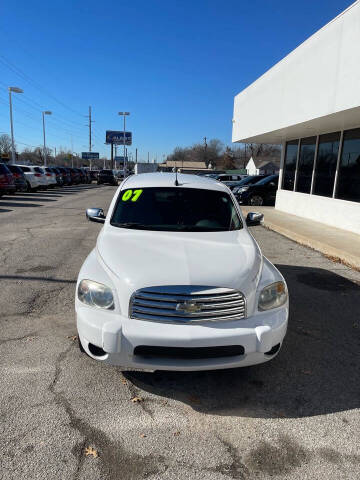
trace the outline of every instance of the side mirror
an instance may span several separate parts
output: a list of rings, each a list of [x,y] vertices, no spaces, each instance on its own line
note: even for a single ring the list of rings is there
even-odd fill
[[[276,187],[277,186],[275,182],[271,182],[268,184],[272,187]]]
[[[96,222],[99,223],[104,223],[106,218],[103,209],[99,208],[88,208],[86,211],[86,218],[90,221]]]
[[[256,226],[262,224],[263,220],[264,220],[264,216],[262,213],[256,212],[249,212],[246,218],[246,225],[249,226]]]

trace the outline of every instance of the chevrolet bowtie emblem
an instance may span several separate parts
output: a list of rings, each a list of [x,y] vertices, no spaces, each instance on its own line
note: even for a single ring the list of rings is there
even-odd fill
[[[194,301],[183,301],[185,302],[177,303],[176,307],[176,311],[184,313],[196,313],[201,311],[202,309],[202,304],[197,303]]]

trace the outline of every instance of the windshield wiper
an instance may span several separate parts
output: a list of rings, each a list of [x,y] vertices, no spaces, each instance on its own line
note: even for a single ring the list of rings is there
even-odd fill
[[[115,222],[111,224],[116,227],[123,228],[143,229],[150,229],[153,228],[149,225],[145,225],[140,223],[135,222],[131,222],[115,223]]]

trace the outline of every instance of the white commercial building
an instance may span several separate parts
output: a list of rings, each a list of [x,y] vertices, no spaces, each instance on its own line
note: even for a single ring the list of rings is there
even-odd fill
[[[235,97],[233,123],[233,142],[282,144],[282,151],[279,184],[276,200],[277,209],[352,231],[360,234],[360,0],[359,0],[313,35],[243,91]]]

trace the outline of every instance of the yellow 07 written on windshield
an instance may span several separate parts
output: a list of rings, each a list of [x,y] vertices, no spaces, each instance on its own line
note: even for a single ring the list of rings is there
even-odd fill
[[[136,202],[139,198],[141,195],[143,191],[142,189],[138,189],[134,190],[131,189],[127,190],[126,190],[121,197],[123,202],[126,202],[130,200],[132,202]]]

